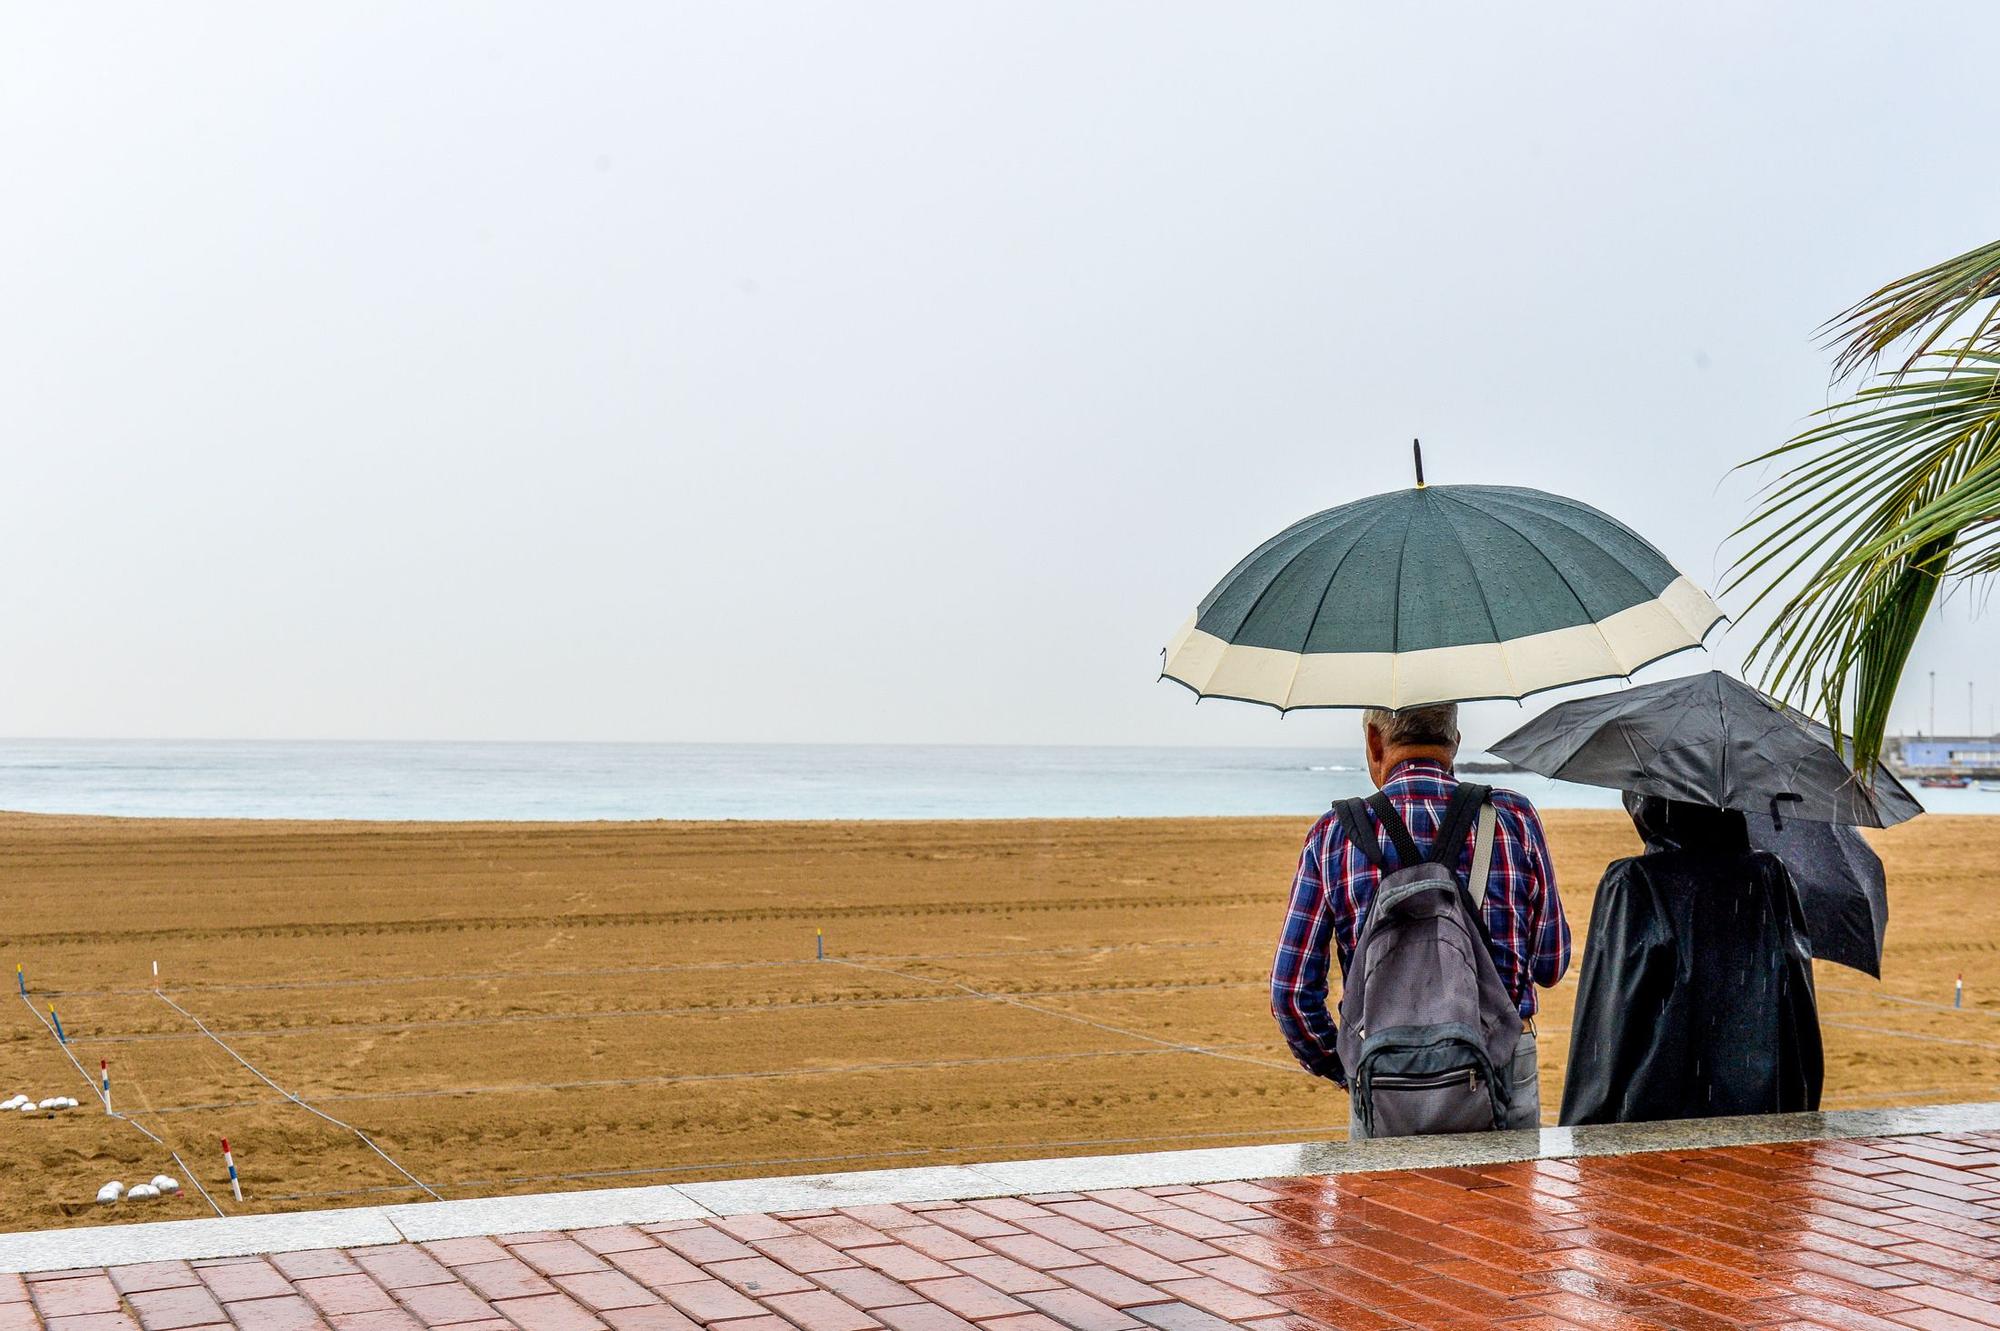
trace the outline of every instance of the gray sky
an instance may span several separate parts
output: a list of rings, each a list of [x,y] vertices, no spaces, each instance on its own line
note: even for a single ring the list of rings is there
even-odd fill
[[[1535,484],[1606,507],[1710,586],[1751,487],[1724,474],[1827,399],[1816,323],[1877,283],[2000,234],[2000,180],[1982,162],[2000,10],[1977,4],[1439,6],[954,3],[522,5],[480,4],[10,7],[0,55],[0,555],[0,733],[20,735],[1283,743],[1349,741],[1352,717],[1205,703],[1154,679],[1160,646],[1237,556],[1300,515],[1407,482],[1407,439],[1422,434],[1433,480]],[[2000,693],[1994,621],[1951,610],[1916,664],[1902,719],[1923,724],[1925,669],[1940,670],[1940,724],[1958,726],[1976,656],[1981,726]],[[1520,710],[1487,704],[1470,721],[1475,740],[1511,727]]]

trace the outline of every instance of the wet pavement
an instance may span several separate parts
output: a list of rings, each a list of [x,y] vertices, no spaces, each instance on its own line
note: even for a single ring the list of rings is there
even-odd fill
[[[1227,1182],[840,1207],[83,1269],[0,1276],[0,1331],[222,1331],[421,1331],[789,1331],[1201,1331],[1424,1327],[1655,1328],[1791,1327],[1925,1329],[2000,1327],[2000,1130],[1489,1162]]]

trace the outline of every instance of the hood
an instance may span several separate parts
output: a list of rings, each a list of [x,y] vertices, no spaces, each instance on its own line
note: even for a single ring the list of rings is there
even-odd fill
[[[1623,802],[1649,852],[1681,851],[1739,853],[1750,849],[1745,817],[1740,812],[1692,803],[1626,792]]]

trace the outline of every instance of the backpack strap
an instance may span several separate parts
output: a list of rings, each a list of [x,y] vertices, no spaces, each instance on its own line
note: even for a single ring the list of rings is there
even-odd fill
[[[1336,801],[1332,807],[1340,819],[1350,842],[1356,846],[1370,862],[1379,868],[1383,866],[1384,858],[1379,842],[1365,812],[1367,801],[1358,797]]]
[[[1431,857],[1432,861],[1455,870],[1466,839],[1481,808],[1485,807],[1491,792],[1489,787],[1463,782],[1458,784],[1446,809],[1440,819]]]
[[[1419,850],[1406,824],[1387,795],[1378,790],[1366,799],[1367,807],[1373,811],[1387,833],[1396,851],[1399,868],[1410,868],[1425,862],[1425,858]]]
[[[1497,813],[1490,799],[1481,803],[1478,815],[1477,833],[1468,886],[1475,907],[1481,908],[1481,920],[1483,925],[1483,906],[1492,861]]]

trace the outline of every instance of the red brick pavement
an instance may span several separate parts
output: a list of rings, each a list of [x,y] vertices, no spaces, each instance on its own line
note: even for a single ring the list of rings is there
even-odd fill
[[[2000,1328],[2000,1133],[1749,1147],[895,1206],[453,1240],[422,1244],[0,1277],[0,1331],[608,1331],[1298,1331],[1405,1328],[1814,1328],[1892,1331]]]

